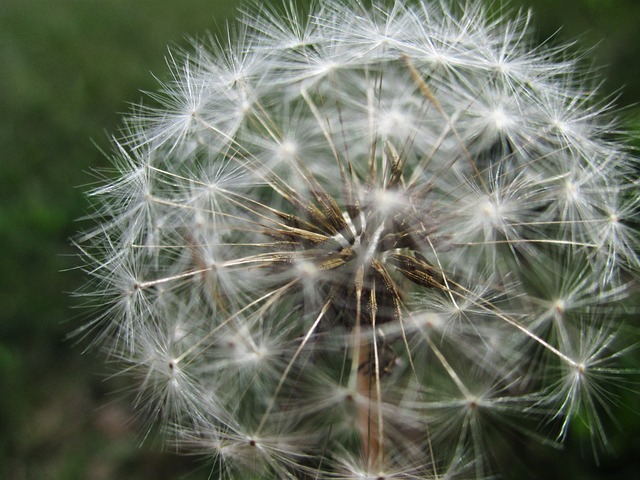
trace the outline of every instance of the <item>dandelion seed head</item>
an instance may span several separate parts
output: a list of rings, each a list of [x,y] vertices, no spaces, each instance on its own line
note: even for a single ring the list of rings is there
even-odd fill
[[[250,6],[226,37],[169,57],[170,77],[152,97],[157,107],[137,106],[120,140],[114,142],[113,169],[90,194],[97,225],[77,241],[91,281],[81,295],[99,312],[80,333],[106,349],[140,380],[135,405],[163,427],[179,448],[210,456],[221,478],[362,478],[375,479],[488,478],[493,474],[494,440],[505,431],[540,437],[539,425],[551,425],[550,441],[562,441],[576,415],[584,415],[594,438],[606,443],[601,414],[610,412],[611,389],[624,372],[615,364],[625,351],[618,330],[628,297],[636,290],[639,268],[637,160],[624,145],[609,104],[602,103],[566,47],[533,47],[529,14],[492,13],[480,2],[469,1],[461,8],[442,2],[361,2],[357,0],[324,0],[305,14],[294,4]]]

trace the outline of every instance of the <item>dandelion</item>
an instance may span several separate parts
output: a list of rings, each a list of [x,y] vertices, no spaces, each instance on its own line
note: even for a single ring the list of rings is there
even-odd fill
[[[619,141],[614,119],[564,49],[531,47],[528,14],[509,20],[472,1],[457,10],[443,1],[365,5],[355,0],[324,0],[303,16],[292,2],[279,9],[262,5],[245,14],[227,40],[170,56],[172,75],[153,98],[158,105],[139,107],[116,144],[115,173],[91,193],[98,225],[79,241],[91,280],[84,294],[101,311],[81,332],[108,347],[112,356],[141,378],[136,404],[162,425],[178,448],[201,453],[215,460],[220,478],[481,478],[491,474],[492,441],[508,430],[560,443],[578,415],[605,444],[601,415],[609,412],[609,385],[623,372],[615,363],[624,352],[618,338],[623,301],[637,285],[639,267],[637,161]]]

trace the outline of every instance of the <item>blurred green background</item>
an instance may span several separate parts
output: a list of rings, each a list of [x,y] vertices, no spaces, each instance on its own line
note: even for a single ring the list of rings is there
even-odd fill
[[[77,220],[87,211],[82,187],[93,180],[89,170],[108,164],[98,147],[109,149],[108,133],[118,132],[120,114],[142,98],[141,90],[154,90],[157,85],[150,72],[164,78],[168,71],[164,60],[168,45],[187,46],[186,37],[219,31],[240,2],[220,0],[0,0],[0,283],[0,479],[73,479],[206,479],[212,469],[200,460],[161,452],[159,444],[148,441],[141,446],[140,425],[133,417],[126,399],[115,391],[128,385],[124,380],[106,380],[104,358],[97,352],[82,353],[83,344],[75,345],[64,337],[82,323],[82,314],[72,308],[77,305],[68,295],[83,283],[69,239],[84,226]],[[578,37],[578,47],[585,53],[585,62],[603,66],[604,92],[621,94],[617,100],[629,128],[640,128],[640,2],[636,0],[534,0],[510,2],[514,6],[532,7],[540,40],[555,33],[552,44]],[[597,468],[590,453],[575,433],[563,453],[519,446],[522,456],[536,467],[534,478],[557,479],[638,479],[640,468],[640,424],[637,403],[616,409],[623,430],[612,429],[613,455],[603,454]]]

